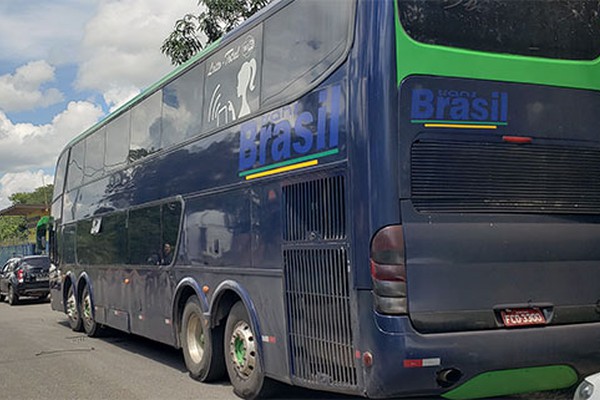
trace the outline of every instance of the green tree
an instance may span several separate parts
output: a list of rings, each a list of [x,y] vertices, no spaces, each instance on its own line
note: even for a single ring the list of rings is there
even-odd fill
[[[7,242],[18,242],[23,241],[27,239],[27,219],[23,216],[2,216],[0,219],[0,243]]]
[[[161,47],[161,52],[170,58],[172,64],[177,65],[183,64],[203,48],[206,44],[210,44],[248,18],[270,2],[270,0],[198,0],[198,6],[202,11],[198,14],[187,14],[176,22],[173,31],[164,41]],[[200,37],[199,32],[205,34],[207,39],[205,44]]]
[[[36,188],[33,192],[20,192],[12,194],[9,198],[13,205],[22,204],[29,205],[33,204],[38,205],[45,205],[50,203],[52,199],[53,188],[53,184],[49,184],[44,186]]]
[[[27,240],[28,235],[27,220],[25,216],[0,216],[0,243],[16,243]],[[52,199],[53,185],[50,184],[36,188],[33,192],[20,192],[12,194],[9,198],[13,205],[49,205]]]

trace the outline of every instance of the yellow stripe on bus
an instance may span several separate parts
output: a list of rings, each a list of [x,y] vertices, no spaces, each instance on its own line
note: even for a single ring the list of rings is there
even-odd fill
[[[244,178],[247,180],[255,179],[258,178],[268,176],[283,172],[290,171],[307,167],[317,165],[319,160],[311,160],[309,161],[291,165],[270,170],[254,174],[249,175]]]
[[[497,129],[497,125],[476,125],[454,124],[437,124],[427,123],[423,125],[427,128],[456,128],[477,129]]]

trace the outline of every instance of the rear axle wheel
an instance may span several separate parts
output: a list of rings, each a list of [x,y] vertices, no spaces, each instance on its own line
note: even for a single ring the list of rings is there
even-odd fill
[[[68,318],[69,324],[72,330],[78,332],[82,331],[83,325],[82,320],[80,316],[79,305],[75,293],[73,285],[70,285],[67,293],[66,300],[66,305],[65,310]]]

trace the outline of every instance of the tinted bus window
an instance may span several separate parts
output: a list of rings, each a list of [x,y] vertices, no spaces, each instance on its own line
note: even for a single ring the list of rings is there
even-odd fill
[[[174,248],[177,241],[179,229],[181,215],[181,211],[182,207],[180,202],[173,202],[162,205],[162,232],[163,248],[165,243],[169,244]]]
[[[159,150],[161,138],[161,122],[160,122],[162,102],[162,92],[158,91],[134,107],[131,112],[131,138],[129,150],[129,160],[134,161],[142,158]]]
[[[59,197],[53,201],[51,208],[51,214],[54,218],[56,220],[61,220],[62,216],[62,197]]]
[[[195,67],[165,87],[163,93],[162,126],[161,147],[165,148],[185,140],[199,133],[201,128],[202,116],[204,63]]]
[[[186,204],[188,214],[186,219],[187,229],[185,239],[188,244],[188,256],[191,262],[195,264],[217,266],[250,264],[251,260],[247,258],[251,251],[251,228],[250,203],[241,199],[237,201],[231,201],[236,195],[232,193],[220,194],[222,195],[207,196],[200,199],[195,199]]]
[[[600,25],[597,20],[600,10],[600,2],[583,0],[525,1],[502,0],[492,1],[442,1],[398,0],[401,22],[406,32],[414,39],[423,43],[464,48],[474,50],[562,59],[589,60],[597,58],[600,53]]]
[[[61,195],[63,191],[64,187],[66,167],[67,163],[68,156],[68,152],[63,152],[58,161],[55,173],[53,199],[55,199]]]
[[[92,135],[85,139],[85,149],[86,153],[84,173],[84,183],[91,181],[103,175],[104,171],[104,160],[105,138],[105,128],[102,128],[92,134]]]
[[[150,264],[157,265],[160,259],[161,245],[161,236],[160,205],[138,209],[130,211],[128,223],[129,255],[129,264]]]
[[[93,265],[100,264],[109,265],[123,263],[126,261],[126,236],[125,232],[126,224],[126,213],[115,213],[117,214],[108,215],[78,222],[77,227],[77,256],[79,264],[89,264]]]
[[[261,55],[260,50],[261,26],[258,26],[238,39],[226,46],[214,55],[207,59],[205,69],[204,116],[203,130],[207,131],[229,123],[257,111],[259,106]]]
[[[63,259],[66,264],[71,264],[75,263],[75,247],[76,227],[75,223],[64,227],[63,230],[63,242],[62,240],[63,245],[61,250],[63,251]]]
[[[349,38],[349,27],[354,6],[353,2],[344,0],[329,0],[327,1],[298,1],[291,4],[265,22],[263,81],[263,104],[271,103],[297,95],[317,80],[344,54]],[[305,29],[308,25],[312,29]]]
[[[80,141],[74,145],[71,149],[70,162],[69,161],[67,184],[67,189],[69,190],[75,187],[80,185],[82,183],[84,162],[85,158],[85,146],[84,141]]]
[[[110,122],[106,128],[106,135],[105,156],[104,161],[106,169],[113,169],[126,165],[129,149],[130,125],[130,113],[127,112]]]

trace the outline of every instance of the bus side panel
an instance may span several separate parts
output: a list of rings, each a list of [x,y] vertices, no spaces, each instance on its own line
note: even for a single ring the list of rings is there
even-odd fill
[[[235,282],[244,292],[253,306],[249,313],[255,313],[259,324],[257,334],[261,344],[266,373],[270,376],[284,380],[289,374],[287,351],[286,320],[283,298],[284,294],[281,264],[281,225],[279,201],[280,191],[277,186],[272,184],[251,188],[239,189],[187,199],[180,258],[187,263],[174,268],[176,281],[192,276],[201,286],[208,286],[207,300],[211,302],[218,286],[225,281]],[[214,304],[212,312],[216,313],[221,304]]]
[[[173,283],[170,277],[170,266],[149,265],[137,267],[129,285],[133,286],[130,290],[129,309],[131,316],[131,332],[136,334],[143,335],[154,340],[173,345],[175,344],[173,326],[171,322],[171,301],[173,294]]]

